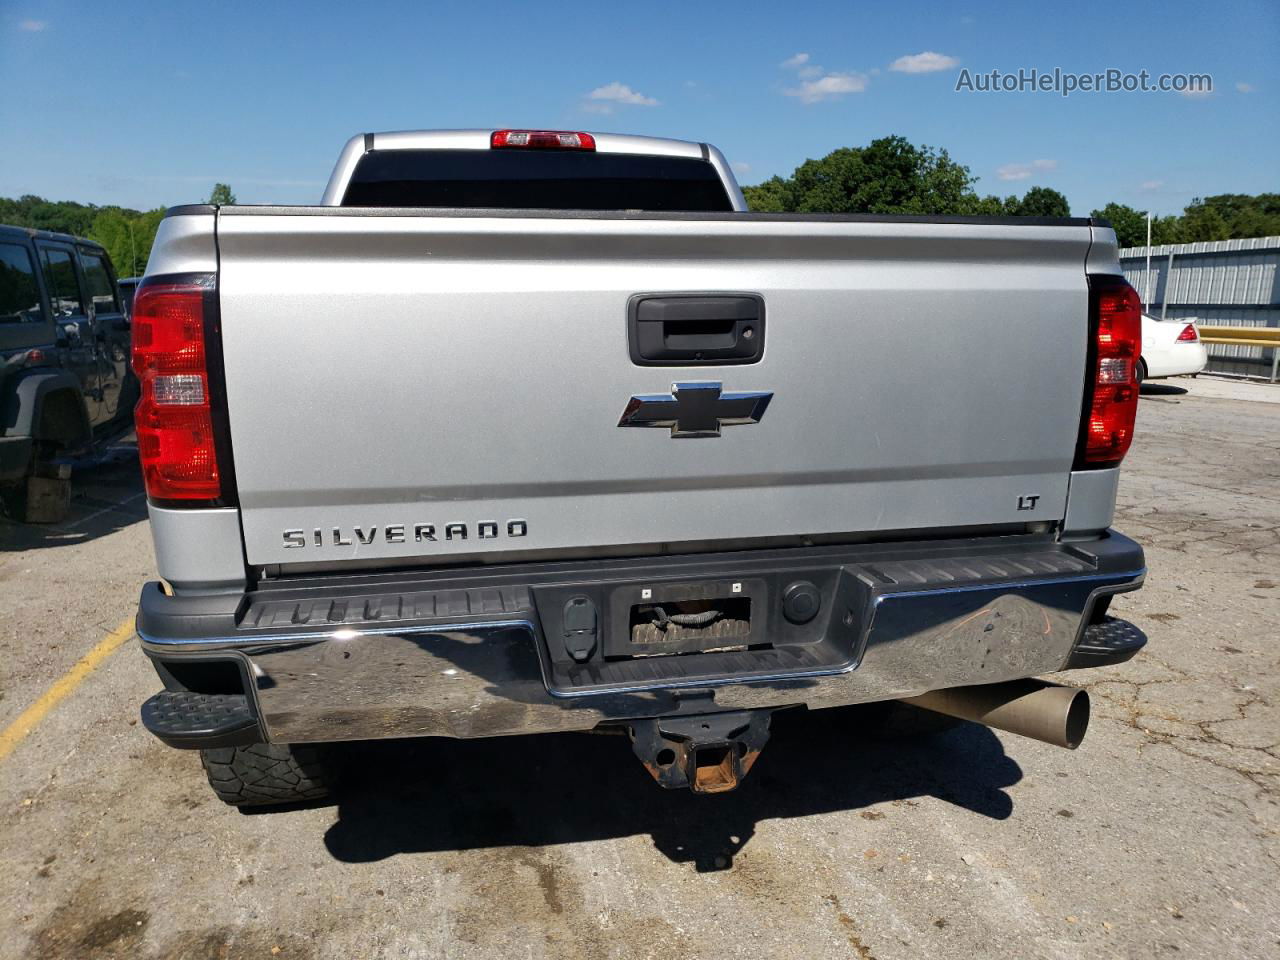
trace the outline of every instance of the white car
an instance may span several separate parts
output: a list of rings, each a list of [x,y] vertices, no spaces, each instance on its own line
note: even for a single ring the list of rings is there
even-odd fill
[[[1200,337],[1194,320],[1182,319],[1161,319],[1144,314],[1142,318],[1142,343],[1140,369],[1140,380],[1155,379],[1199,373],[1207,364],[1207,351]]]

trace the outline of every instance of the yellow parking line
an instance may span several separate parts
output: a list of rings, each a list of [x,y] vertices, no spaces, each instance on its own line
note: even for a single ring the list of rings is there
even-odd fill
[[[65,674],[54,683],[43,695],[0,732],[0,761],[13,751],[21,740],[63,699],[76,689],[86,677],[124,643],[134,635],[134,620],[131,616],[100,641]]]

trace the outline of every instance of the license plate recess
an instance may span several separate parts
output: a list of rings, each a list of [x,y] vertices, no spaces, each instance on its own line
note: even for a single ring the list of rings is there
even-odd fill
[[[608,606],[610,621],[602,639],[605,659],[645,657],[752,649],[766,644],[763,627],[765,613],[770,607],[769,586],[761,577],[629,584],[613,589]]]

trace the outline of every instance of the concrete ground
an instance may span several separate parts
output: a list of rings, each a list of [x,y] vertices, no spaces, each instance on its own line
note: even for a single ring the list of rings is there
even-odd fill
[[[247,815],[220,805],[207,789],[195,755],[163,748],[136,725],[137,706],[158,684],[132,639],[88,674],[74,664],[131,616],[138,589],[153,564],[135,467],[119,463],[81,473],[73,517],[52,529],[0,525],[0,729],[13,749],[0,759],[0,958],[205,958],[692,957],[1278,957],[1280,947],[1280,406],[1267,402],[1280,388],[1200,379],[1146,387],[1135,447],[1126,463],[1117,525],[1148,548],[1148,585],[1112,607],[1150,633],[1150,647],[1130,664],[1072,676],[1092,689],[1096,721],[1075,754],[974,726],[906,745],[868,740],[862,710],[779,717],[773,740],[741,791],[714,799],[659,791],[620,739],[576,734],[509,741],[387,743],[355,750],[348,793],[335,805]],[[12,723],[50,688],[66,695],[19,740]]]

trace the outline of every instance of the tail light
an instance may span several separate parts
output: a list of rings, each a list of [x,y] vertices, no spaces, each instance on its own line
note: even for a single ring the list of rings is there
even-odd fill
[[[1131,445],[1138,402],[1138,364],[1141,353],[1141,301],[1135,290],[1119,276],[1091,275],[1089,279],[1090,325],[1089,366],[1081,434],[1076,460],[1076,468],[1101,468],[1119,465]]]
[[[491,133],[491,149],[508,148],[582,150],[594,151],[596,147],[594,138],[591,134],[580,132],[537,130],[499,130]]]
[[[141,392],[135,415],[139,452],[147,495],[154,500],[210,503],[222,500],[224,479],[219,464],[211,390],[209,336],[213,306],[213,277],[206,275],[185,275],[180,278],[147,278],[136,291],[132,316],[132,365],[140,383]]]
[[[1194,324],[1187,323],[1176,338],[1176,342],[1199,342],[1198,334]]]

